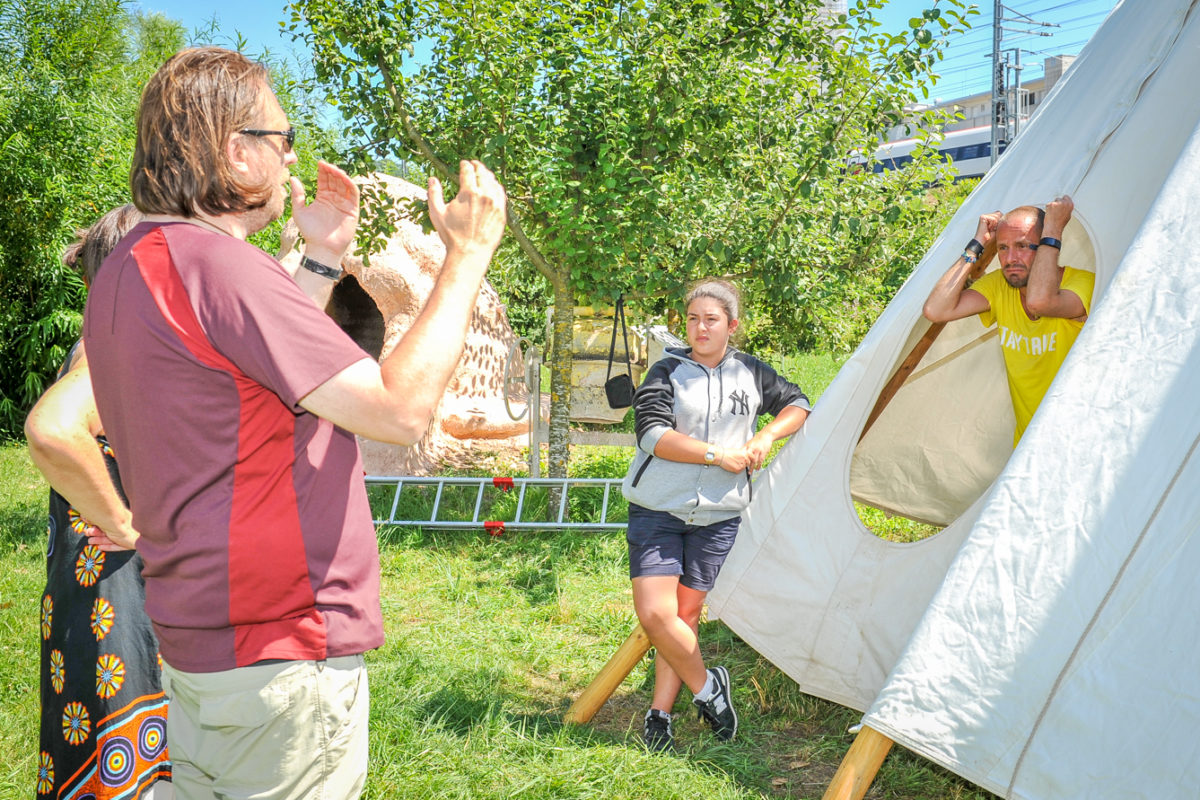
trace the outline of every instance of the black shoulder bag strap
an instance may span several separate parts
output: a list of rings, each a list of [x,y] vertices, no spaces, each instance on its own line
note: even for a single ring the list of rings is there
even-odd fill
[[[625,351],[625,361],[629,378],[632,385],[632,374],[629,356],[628,343],[623,304],[623,292],[615,303],[614,320],[606,378],[606,382],[610,378],[614,361],[617,326],[620,325]]]

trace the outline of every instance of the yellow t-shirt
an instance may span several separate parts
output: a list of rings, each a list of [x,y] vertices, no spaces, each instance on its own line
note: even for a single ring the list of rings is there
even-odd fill
[[[1019,441],[1080,331],[1083,323],[1061,318],[1043,317],[1035,321],[1029,318],[1021,303],[1019,290],[1008,285],[1001,271],[997,270],[985,275],[970,287],[988,299],[990,310],[980,313],[980,320],[986,327],[997,322],[999,334],[1016,421],[1014,447]],[[1089,315],[1095,279],[1094,273],[1065,267],[1060,287],[1078,295]]]

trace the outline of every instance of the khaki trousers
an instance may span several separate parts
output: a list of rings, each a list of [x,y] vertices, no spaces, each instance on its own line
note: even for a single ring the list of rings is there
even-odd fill
[[[163,689],[169,699],[167,732],[175,797],[179,800],[350,800],[360,796],[366,776],[369,699],[366,669],[361,654],[318,661],[292,661],[254,665],[216,673],[186,673],[163,665]]]

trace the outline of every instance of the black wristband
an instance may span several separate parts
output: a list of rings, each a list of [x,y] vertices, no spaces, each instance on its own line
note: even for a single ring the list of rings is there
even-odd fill
[[[977,257],[981,255],[985,247],[976,239],[972,238],[965,247],[965,251],[971,252]]]
[[[301,267],[316,274],[336,281],[340,279],[345,272],[341,269],[336,269],[320,263],[303,255],[300,264]]]
[[[1062,246],[1061,240],[1053,237],[1042,237],[1039,243],[1040,246],[1050,246],[1061,250]]]

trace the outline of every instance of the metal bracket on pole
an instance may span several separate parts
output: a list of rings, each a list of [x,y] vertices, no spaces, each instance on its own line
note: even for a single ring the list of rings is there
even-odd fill
[[[541,415],[541,393],[540,386],[542,359],[539,347],[524,336],[511,345],[506,361],[502,388],[506,411],[512,419],[519,420],[528,415],[530,428],[529,463],[529,477],[540,478],[540,461],[541,445],[548,442],[548,427]],[[525,407],[519,414],[514,413],[510,402],[512,389],[522,384],[526,387],[527,395]],[[522,352],[523,347],[525,352],[522,358],[523,374],[513,374],[514,358]]]
[[[1007,8],[1001,0],[994,0],[993,16],[992,75],[991,104],[992,108],[991,164],[995,164],[1001,153],[1012,141],[1020,131],[1022,110],[1021,59],[1021,49],[1002,50],[1003,30],[1029,35],[1052,36],[1049,32],[1020,29],[1007,29],[1003,27],[1003,22],[1014,22],[1025,26],[1062,27],[1055,23],[1038,22],[1026,14]],[[1005,17],[1006,10],[1012,13],[1017,17]],[[1015,53],[1014,61],[1009,60],[1008,53]],[[1010,71],[1014,76],[1009,78]]]

